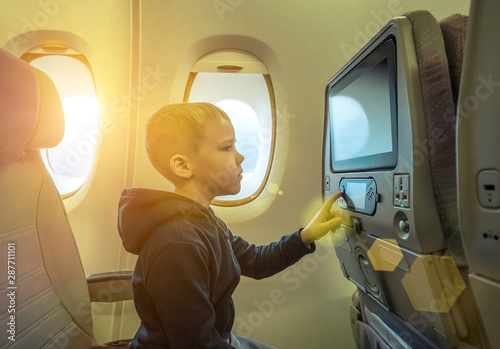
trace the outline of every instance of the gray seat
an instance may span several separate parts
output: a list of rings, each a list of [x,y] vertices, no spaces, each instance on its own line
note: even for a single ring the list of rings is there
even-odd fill
[[[456,113],[463,57],[467,16],[453,15],[439,22],[427,11],[415,11],[403,15],[411,21],[421,90],[423,113],[426,129],[426,148],[435,203],[446,245],[446,254],[453,257],[453,263],[457,268],[466,286],[447,315],[441,315],[446,333],[434,330],[433,341],[429,341],[429,330],[427,336],[422,336],[421,330],[433,326],[433,320],[404,321],[399,317],[381,306],[365,293],[360,291],[353,299],[351,314],[354,335],[360,348],[388,348],[423,347],[428,348],[447,347],[451,345],[467,347],[471,345],[480,348],[485,346],[484,332],[468,277],[469,263],[464,250],[459,222],[458,207],[456,157]],[[438,315],[429,315],[429,319],[438,319]],[[397,303],[397,298],[389,301]]]
[[[421,84],[428,142],[428,146],[430,170],[436,205],[438,211],[443,233],[445,237],[447,254],[451,256],[466,286],[457,300],[462,316],[464,329],[456,332],[463,332],[461,340],[479,347],[485,347],[485,338],[483,328],[468,277],[469,265],[462,241],[462,234],[459,223],[457,173],[456,162],[456,133],[457,107],[459,95],[465,45],[468,17],[460,14],[455,14],[445,18],[439,22],[437,26],[431,24],[437,22],[429,12],[422,11],[405,14],[413,23],[420,80]],[[441,40],[431,39],[431,35],[442,38]],[[432,35],[429,28],[435,28],[436,33]]]
[[[0,254],[3,266],[8,265],[0,270],[0,287],[4,296],[0,298],[0,322],[9,324],[7,335],[0,336],[0,348],[90,348],[95,346],[92,329],[91,298],[76,244],[59,194],[42,161],[40,149],[52,147],[59,143],[64,133],[64,117],[60,99],[54,84],[47,75],[0,48]],[[97,293],[108,296],[106,301],[111,301],[116,293],[117,298],[131,298],[131,289],[128,281],[121,281],[120,292],[111,292],[118,287],[110,287],[97,276],[93,288],[104,285]],[[92,299],[100,298],[93,294]]]
[[[458,207],[456,177],[456,158],[455,154],[456,132],[456,105],[458,94],[465,36],[466,25],[466,17],[461,15],[452,15],[438,23],[434,17],[426,11],[416,11],[405,15],[412,21],[422,95],[426,128],[428,153],[432,183],[436,205],[439,214],[442,230],[446,240],[448,254],[452,256],[457,266],[467,266],[468,264],[462,244],[458,218]]]
[[[500,29],[498,15],[500,11],[500,1],[473,1],[471,6],[465,52],[459,99],[457,130],[457,159],[459,215],[464,247],[469,265],[469,275],[470,285],[475,297],[491,349],[498,347],[500,342],[500,267],[500,157],[498,153],[500,146],[499,138],[500,124],[500,47],[499,43]]]

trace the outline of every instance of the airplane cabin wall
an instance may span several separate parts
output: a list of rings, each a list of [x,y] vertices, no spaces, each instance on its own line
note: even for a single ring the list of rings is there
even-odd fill
[[[102,130],[94,172],[80,192],[65,201],[86,274],[133,268],[136,258],[123,250],[116,226],[118,200],[121,190],[128,187],[146,187],[168,190],[172,187],[150,166],[143,147],[143,134],[147,119],[164,104],[181,102],[191,66],[204,54],[219,48],[238,48],[249,51],[263,60],[270,73],[276,97],[277,133],[273,167],[268,183],[275,183],[283,193],[279,195],[265,189],[261,197],[244,206],[229,208],[215,207],[216,213],[227,222],[233,232],[256,244],[269,243],[304,226],[321,206],[321,179],[324,91],[327,81],[392,17],[412,10],[427,9],[439,20],[453,13],[469,13],[469,1],[398,0],[354,1],[316,1],[212,0],[208,1],[152,0],[85,0],[24,0],[2,4],[0,45],[17,56],[46,39],[44,35],[33,36],[26,33],[34,30],[55,31],[47,34],[70,40],[86,55],[93,69],[101,118],[110,121]],[[235,294],[237,314],[234,330],[244,335],[250,335],[281,348],[354,348],[349,322],[349,305],[354,286],[343,277],[329,236],[318,242],[318,251],[287,270],[269,279],[256,281],[243,278]],[[96,330],[99,338],[133,336],[136,324],[118,319],[114,325]],[[130,304],[122,311],[127,314],[134,311]]]
[[[48,40],[62,41],[68,46],[72,46],[83,53],[89,61],[94,75],[101,120],[108,120],[100,130],[101,132],[94,172],[78,193],[64,201],[80,252],[86,274],[118,269],[118,256],[120,240],[116,232],[116,205],[120,192],[124,185],[127,145],[129,110],[122,98],[129,95],[131,67],[130,50],[130,7],[128,2],[120,1],[84,1],[36,1],[8,2],[4,4],[2,13],[0,45],[18,57],[28,49],[41,44]],[[118,109],[120,102],[127,108]]]

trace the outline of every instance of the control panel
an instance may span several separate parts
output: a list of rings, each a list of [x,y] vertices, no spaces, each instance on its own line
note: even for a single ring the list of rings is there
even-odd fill
[[[342,178],[339,184],[339,191],[343,195],[338,199],[338,203],[341,208],[369,215],[374,215],[376,210],[377,203],[380,202],[380,195],[377,191],[376,181],[372,178]]]

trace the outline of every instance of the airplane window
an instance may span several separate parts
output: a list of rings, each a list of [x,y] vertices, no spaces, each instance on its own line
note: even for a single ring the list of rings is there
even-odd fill
[[[99,114],[92,75],[86,65],[81,61],[70,56],[58,55],[46,55],[32,60],[30,64],[48,75],[54,82],[61,98],[65,117],[65,133],[62,141],[54,148],[41,150],[42,158],[60,194],[65,198],[75,194],[83,185],[91,171],[99,139]]]
[[[202,57],[194,67],[186,89],[185,102],[209,102],[215,104],[227,113],[235,129],[236,139],[236,148],[246,158],[242,164],[243,170],[243,177],[240,194],[217,197],[212,204],[222,206],[234,206],[247,203],[258,197],[265,185],[271,168],[274,147],[275,131],[274,98],[270,78],[264,65],[258,58],[243,51],[229,50],[231,60],[224,56],[225,51],[217,51]],[[250,73],[243,73],[247,67]],[[244,65],[250,62],[250,67]],[[213,66],[212,62],[218,66]]]

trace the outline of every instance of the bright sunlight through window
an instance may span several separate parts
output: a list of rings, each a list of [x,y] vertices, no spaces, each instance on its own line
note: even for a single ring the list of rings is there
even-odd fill
[[[42,150],[42,157],[61,195],[70,193],[81,187],[88,175],[91,168],[98,138],[97,127],[99,115],[96,101],[84,96],[73,96],[64,99],[62,103],[65,116],[65,132],[63,140],[54,148]]]

